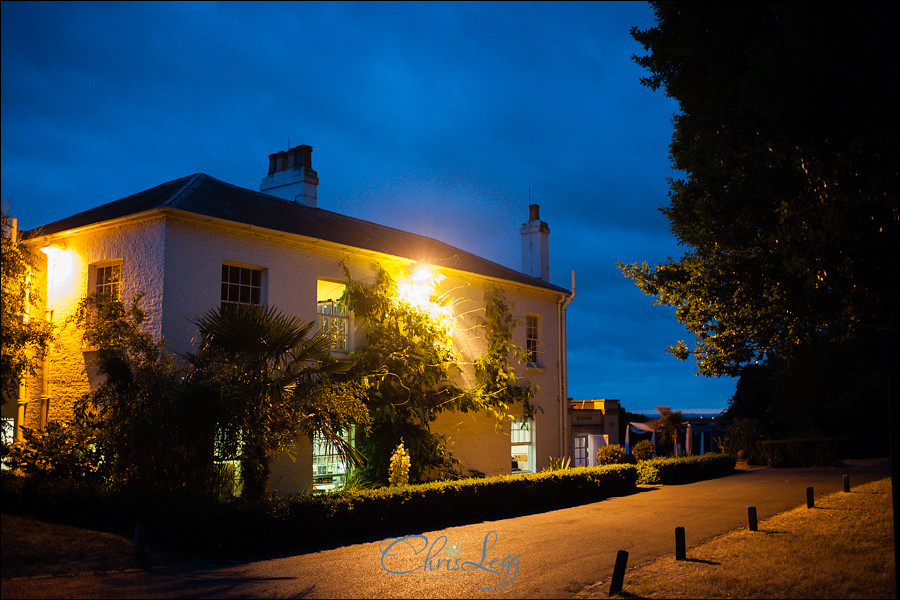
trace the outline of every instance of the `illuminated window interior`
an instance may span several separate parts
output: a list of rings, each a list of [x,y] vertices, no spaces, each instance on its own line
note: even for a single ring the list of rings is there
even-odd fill
[[[316,433],[313,439],[313,491],[331,491],[342,488],[349,473],[349,466],[339,455],[336,448],[323,437]],[[352,445],[354,441],[354,434],[352,430],[348,433],[344,432],[341,437]]]
[[[511,442],[512,468],[513,472],[534,472],[534,453],[533,438],[534,422],[530,420],[526,421],[521,419],[517,419],[511,423]]]
[[[332,334],[332,351],[339,352],[347,352],[349,348],[350,316],[345,306],[340,301],[346,285],[319,279],[317,283],[317,320],[319,329]]]

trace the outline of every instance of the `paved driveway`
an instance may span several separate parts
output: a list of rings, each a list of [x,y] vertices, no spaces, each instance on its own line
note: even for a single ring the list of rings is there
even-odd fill
[[[689,558],[692,547],[721,534],[747,526],[747,506],[756,506],[759,520],[806,503],[806,487],[813,486],[816,497],[842,490],[842,474],[849,474],[851,486],[890,476],[890,465],[874,468],[756,469],[721,478],[686,485],[645,488],[634,494],[575,507],[509,519],[453,527],[403,539],[352,545],[320,552],[235,565],[197,565],[152,568],[145,571],[84,574],[79,576],[6,580],[2,586],[2,597],[168,598],[203,597],[307,597],[318,598],[363,597],[431,598],[454,597],[567,598],[611,574],[618,549],[629,551],[629,568],[674,551],[674,529],[685,527]]]

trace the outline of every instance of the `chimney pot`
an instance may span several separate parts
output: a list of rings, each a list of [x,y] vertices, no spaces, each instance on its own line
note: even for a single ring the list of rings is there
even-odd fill
[[[529,207],[529,221],[539,220],[539,205],[535,204],[531,204]]]

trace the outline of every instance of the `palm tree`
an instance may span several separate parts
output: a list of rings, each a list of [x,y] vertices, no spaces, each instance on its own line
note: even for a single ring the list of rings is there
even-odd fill
[[[360,459],[340,436],[342,428],[357,420],[367,421],[367,414],[359,396],[353,389],[329,384],[329,376],[337,370],[337,362],[330,355],[331,338],[322,331],[310,335],[315,323],[286,315],[276,308],[250,305],[225,304],[204,314],[192,322],[198,327],[199,343],[197,354],[186,356],[194,366],[193,377],[217,388],[229,417],[222,430],[224,446],[232,448],[240,459],[243,482],[243,496],[252,499],[265,497],[270,473],[270,456],[284,447],[300,432],[321,434],[351,460]]]
[[[658,445],[666,442],[671,442],[673,446],[675,456],[678,457],[679,453],[678,446],[678,436],[681,428],[686,422],[681,410],[672,412],[669,407],[662,406],[658,406],[657,409],[660,413],[660,418],[651,423],[657,436],[657,441]]]

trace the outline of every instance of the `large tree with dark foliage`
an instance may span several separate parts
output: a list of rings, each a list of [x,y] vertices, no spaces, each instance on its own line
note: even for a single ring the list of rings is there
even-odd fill
[[[744,365],[776,355],[786,360],[805,344],[866,338],[881,348],[897,335],[898,321],[898,101],[897,3],[653,2],[658,26],[631,33],[650,53],[634,59],[650,73],[642,82],[653,89],[661,88],[680,103],[670,150],[673,166],[686,175],[671,181],[670,203],[662,209],[679,241],[687,248],[683,256],[652,268],[645,264],[620,265],[626,275],[658,303],[676,307],[676,316],[697,338],[693,349],[681,341],[669,350],[683,360],[693,354],[702,375],[739,375]]]
[[[817,414],[829,422],[849,425],[848,411],[871,410],[869,423],[880,423],[890,413],[890,435],[896,440],[897,420],[898,269],[900,217],[898,202],[898,61],[897,42],[898,4],[893,2],[653,2],[658,25],[631,33],[650,53],[634,59],[650,73],[641,82],[653,89],[663,88],[680,106],[670,150],[673,166],[685,175],[671,181],[668,206],[662,208],[686,253],[661,265],[619,265],[656,303],[676,307],[676,317],[697,338],[693,349],[681,341],[669,350],[683,360],[693,354],[702,375],[737,375],[754,362],[765,362],[763,391],[782,393],[782,401],[768,404],[785,418],[787,408],[795,408],[794,424]],[[835,366],[845,373],[836,386],[819,386],[829,397],[807,393],[807,402],[778,388],[779,377],[806,392]],[[898,501],[896,449],[892,447],[895,515]],[[732,406],[746,400],[740,385]],[[856,355],[858,368],[840,358]],[[895,517],[895,553],[899,533]]]

